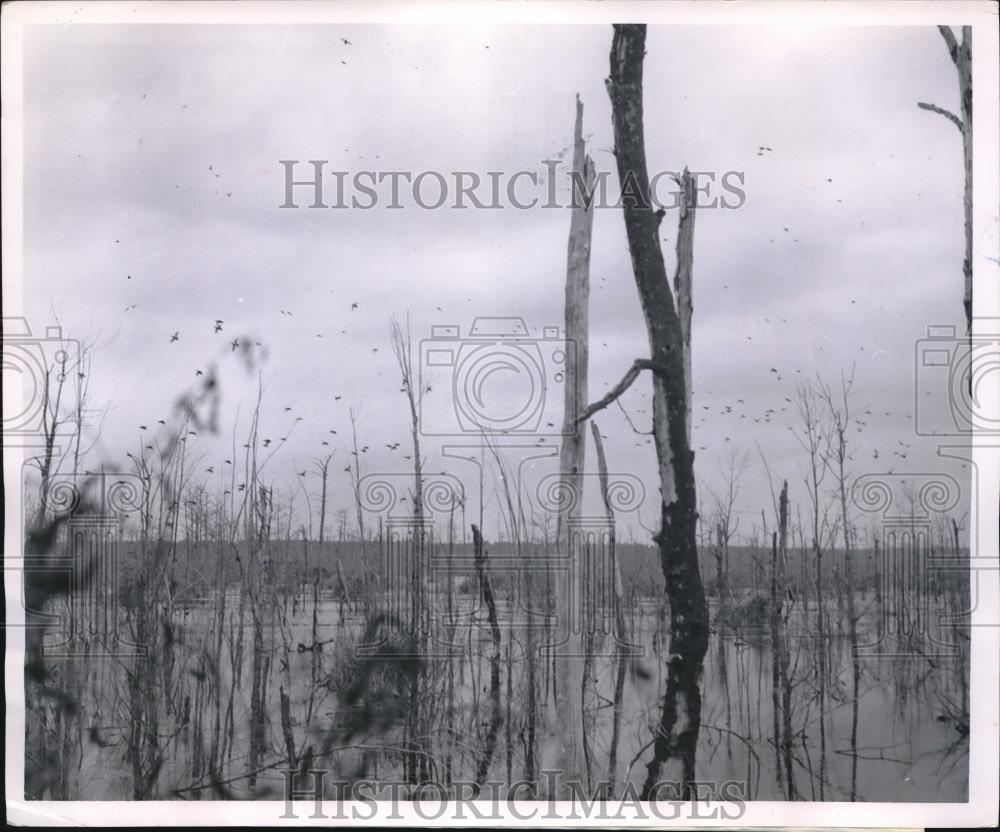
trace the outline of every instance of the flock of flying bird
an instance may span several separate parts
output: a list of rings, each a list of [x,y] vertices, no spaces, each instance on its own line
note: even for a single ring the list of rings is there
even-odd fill
[[[224,320],[220,319],[215,319],[213,325],[213,332],[217,334],[223,331]],[[241,340],[237,338],[230,341],[229,344],[231,351],[235,351],[241,347]],[[168,343],[174,343],[180,341],[180,331],[176,330],[170,335]],[[282,309],[278,312],[283,316],[293,317],[293,312]],[[359,302],[353,302],[351,305],[351,311],[359,309]],[[137,304],[132,304],[126,307],[126,311],[136,308]],[[319,338],[323,337],[322,333],[317,333],[315,337]],[[203,375],[202,371],[198,370],[195,375]],[[346,330],[341,330],[341,334],[346,334]],[[261,342],[256,342],[257,346],[261,346]],[[373,351],[378,352],[377,347]]]
[[[692,425],[692,430],[708,425],[710,416],[733,417],[738,422],[750,422],[760,425],[769,425],[782,414],[786,414],[786,420],[794,416],[794,404],[791,398],[785,396],[781,405],[774,407],[768,407],[761,412],[755,414],[749,410],[744,399],[738,397],[733,404],[725,404],[720,407],[698,402],[699,397],[704,402],[703,396],[695,395],[696,405],[702,411]],[[634,433],[640,437],[635,443],[636,447],[653,442],[649,431],[638,430],[621,401],[618,406]],[[893,456],[905,460],[911,445],[899,440],[899,448],[892,452]],[[213,319],[212,332],[217,335],[223,332],[225,321],[221,319]],[[773,152],[773,147],[761,145],[756,148],[756,155],[760,157]],[[771,367],[768,374],[778,383],[784,379],[778,368]],[[398,451],[402,445],[399,441],[384,444],[389,453]],[[241,348],[241,339],[235,338],[229,341],[230,351],[234,352]],[[172,344],[180,341],[181,335],[180,330],[176,330],[170,335],[168,343]],[[364,445],[358,450],[349,452],[354,456],[368,453],[370,446]],[[634,412],[648,418],[648,407],[634,408]],[[294,313],[285,309],[279,309],[280,316],[292,318]],[[273,439],[265,438],[262,442],[263,448],[269,448],[273,443]],[[359,301],[352,301],[350,305],[350,313],[359,309]],[[596,288],[604,290],[606,278],[600,277]],[[304,478],[309,474],[308,470],[295,471],[299,477]],[[136,308],[138,304],[132,303],[125,308],[126,313]],[[321,447],[328,448],[330,444],[329,438],[321,441]],[[539,437],[536,444],[541,445],[549,441],[544,437]],[[209,466],[204,471],[209,474],[215,473],[215,466]],[[340,38],[345,46],[351,46],[352,42],[345,38]],[[879,459],[879,450],[873,449],[873,459]],[[731,436],[725,435],[723,440],[727,443],[732,441]],[[199,369],[195,371],[195,376],[203,376],[203,371]],[[328,435],[335,436],[337,431],[331,428]],[[279,439],[283,445],[289,437],[284,436]],[[867,409],[863,413],[868,416],[872,415],[871,409]],[[706,445],[698,445],[697,450],[706,450]],[[648,400],[648,394],[640,393],[641,398]],[[858,431],[866,423],[858,421]],[[782,227],[785,233],[791,233],[789,227]],[[285,413],[291,412],[292,407],[284,407]],[[347,472],[353,471],[350,465],[343,469]],[[323,338],[323,333],[315,333],[316,338]],[[403,459],[410,460],[412,455],[403,455]],[[223,464],[232,465],[231,460],[226,459]],[[379,351],[377,347],[372,347],[372,354]],[[333,401],[339,401],[342,396],[336,395]],[[302,417],[296,417],[296,422],[302,421]],[[885,411],[886,416],[892,415],[890,411]],[[827,183],[832,183],[832,178],[827,178]],[[142,425],[140,430],[147,430],[146,426]],[[748,335],[746,338],[749,342],[753,338]],[[133,276],[128,274],[127,279],[132,280]],[[346,335],[347,331],[342,329],[341,334]],[[431,392],[430,386],[423,392]],[[549,422],[548,427],[553,428],[554,424]],[[724,285],[722,289],[727,290],[729,285]],[[709,398],[712,392],[707,391]],[[606,348],[608,343],[602,342]],[[150,444],[145,448],[153,448]],[[796,237],[793,242],[799,242]],[[786,319],[780,319],[786,324]],[[850,303],[855,304],[853,298]],[[214,170],[210,165],[209,170]],[[437,307],[440,312],[442,307]],[[794,371],[799,374],[799,370]]]

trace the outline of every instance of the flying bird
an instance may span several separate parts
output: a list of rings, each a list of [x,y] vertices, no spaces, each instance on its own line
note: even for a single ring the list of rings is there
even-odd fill
[[[179,340],[179,331],[175,331],[175,333],[171,336],[170,341],[170,343],[172,343]]]

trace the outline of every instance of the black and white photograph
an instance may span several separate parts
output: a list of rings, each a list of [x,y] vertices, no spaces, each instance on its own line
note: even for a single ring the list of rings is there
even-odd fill
[[[20,825],[214,825],[991,826],[997,823],[1000,441],[1000,234],[998,230],[998,6],[978,1],[897,3],[11,3],[3,6],[3,385],[6,817]]]

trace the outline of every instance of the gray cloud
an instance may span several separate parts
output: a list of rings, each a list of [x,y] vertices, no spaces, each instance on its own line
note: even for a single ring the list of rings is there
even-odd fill
[[[283,210],[282,159],[324,159],[340,170],[536,170],[570,143],[575,93],[585,102],[585,127],[598,168],[614,172],[606,76],[611,27],[173,26],[32,27],[25,49],[25,287],[31,319],[46,321],[53,306],[71,335],[90,330],[114,336],[97,357],[94,394],[114,402],[102,443],[109,453],[167,411],[174,397],[210,359],[229,357],[228,339],[250,332],[269,346],[264,428],[281,436],[292,416],[304,417],[274,470],[277,477],[316,453],[330,428],[347,435],[346,405],[361,408],[363,441],[372,444],[370,470],[406,466],[382,444],[407,437],[407,415],[388,341],[389,316],[409,314],[418,337],[438,323],[469,324],[475,315],[523,315],[532,326],[561,323],[568,211]],[[699,211],[695,247],[694,403],[699,470],[710,483],[729,444],[765,447],[775,469],[796,480],[800,457],[782,411],[798,376],[835,378],[855,362],[861,400],[879,405],[858,443],[857,467],[880,466],[900,438],[917,446],[907,463],[916,468],[941,467],[932,445],[913,438],[914,344],[928,325],[961,318],[961,149],[954,126],[915,107],[919,99],[954,108],[958,86],[939,35],[932,27],[651,27],[645,68],[646,137],[651,170],[745,171],[746,205],[737,211]],[[591,394],[615,382],[646,346],[620,212],[601,209],[594,218]],[[653,479],[652,451],[614,408],[600,415],[611,465]],[[253,386],[235,371],[227,377],[226,419],[248,411]],[[640,425],[648,379],[622,400]],[[674,213],[662,225],[667,264],[673,260]],[[744,508],[754,514],[770,500],[758,491]],[[229,447],[227,438],[204,445],[207,459]],[[770,424],[754,423],[770,407],[779,411]]]

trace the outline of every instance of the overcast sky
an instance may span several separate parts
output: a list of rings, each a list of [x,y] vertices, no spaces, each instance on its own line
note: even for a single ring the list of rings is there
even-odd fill
[[[283,159],[325,159],[329,170],[538,171],[571,144],[575,94],[585,103],[584,130],[598,169],[614,172],[609,101],[605,89],[611,27],[171,26],[33,26],[25,45],[25,291],[28,319],[41,329],[56,313],[69,336],[99,338],[91,391],[111,406],[95,459],[114,460],[140,444],[139,424],[154,426],[201,368],[220,362],[225,426],[252,407],[253,387],[231,354],[230,339],[246,335],[267,345],[262,436],[279,438],[301,417],[270,473],[290,485],[312,457],[336,448],[333,509],[348,505],[348,405],[357,408],[367,471],[408,472],[408,414],[389,342],[390,315],[409,316],[416,340],[441,323],[468,328],[475,316],[523,316],[533,331],[562,323],[568,210],[284,209]],[[962,324],[962,142],[953,124],[916,106],[922,100],[958,111],[957,77],[938,31],[922,27],[849,28],[660,26],[649,29],[645,67],[646,144],[650,170],[742,171],[747,202],[738,210],[699,210],[695,231],[693,355],[696,466],[704,486],[718,486],[718,469],[732,444],[754,456],[741,505],[748,527],[771,502],[762,485],[756,442],[802,502],[802,454],[788,429],[795,379],[820,374],[834,382],[855,363],[859,411],[871,406],[864,431],[853,433],[855,472],[962,470],[936,460],[935,444],[915,436],[915,346],[929,324]],[[648,349],[620,210],[596,210],[592,252],[590,399],[595,399]],[[614,407],[598,416],[611,469],[640,476],[649,490],[642,521],[655,524],[653,450]],[[232,438],[202,442],[204,480],[216,484]],[[621,400],[639,429],[648,429],[648,377]],[[661,225],[669,271],[673,270],[676,210]],[[430,470],[461,470],[442,463],[439,444],[428,439],[423,448]]]

